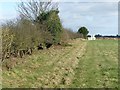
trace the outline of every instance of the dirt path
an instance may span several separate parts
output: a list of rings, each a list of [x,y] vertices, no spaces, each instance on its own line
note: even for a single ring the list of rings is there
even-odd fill
[[[61,56],[62,57],[56,58],[56,59],[54,63],[53,64],[54,68],[53,68],[52,72],[48,72],[43,76],[42,76],[41,80],[43,83],[43,85],[41,86],[46,87],[69,87],[69,86],[71,83],[75,73],[74,74],[74,70],[77,66],[79,61],[79,58],[83,55],[85,50],[86,42],[82,42],[82,44],[80,40],[76,40],[74,43],[74,47],[70,48],[67,50],[66,51],[68,52],[62,52],[58,54],[61,55]],[[65,54],[62,55],[61,54],[63,53]]]

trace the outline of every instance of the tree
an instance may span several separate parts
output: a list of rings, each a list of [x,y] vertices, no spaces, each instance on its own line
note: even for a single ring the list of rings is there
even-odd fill
[[[37,21],[35,20],[39,17],[40,19],[41,17],[44,18],[42,16],[43,14],[52,10],[56,10],[57,8],[57,6],[58,4],[54,2],[51,1],[53,0],[51,0],[48,2],[44,2],[41,0],[28,0],[28,2],[21,2],[18,6],[18,11],[19,11],[21,16],[26,18],[32,21]]]
[[[48,30],[51,34],[53,37],[53,43],[57,43],[56,44],[60,42],[62,30],[62,26],[58,13],[60,12],[57,10],[50,10],[52,11],[48,12],[48,18],[46,23]]]
[[[83,36],[86,40],[87,36],[88,32],[89,33],[88,29],[85,27],[81,27],[80,29],[79,27],[78,33],[83,35]]]
[[[42,34],[40,35],[44,35],[43,38],[44,38],[44,42],[48,41],[54,43],[59,43],[60,41],[62,30],[62,25],[60,21],[60,19],[58,13],[59,13],[57,3],[53,2],[51,1],[53,0],[51,0],[48,2],[43,2],[40,0],[31,0],[28,2],[22,2],[19,6],[19,10],[21,17],[22,17],[26,18],[34,23],[34,25],[37,25],[37,27],[40,31]]]

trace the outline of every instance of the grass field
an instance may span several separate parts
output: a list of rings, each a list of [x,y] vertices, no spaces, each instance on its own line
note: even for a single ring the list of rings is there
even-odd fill
[[[105,88],[103,87],[113,88],[118,87],[118,41],[116,40],[99,40],[91,41],[76,39],[77,40],[70,41],[70,45],[65,47],[59,46],[54,46],[48,50],[38,51],[40,52],[35,53],[31,56],[28,56],[22,59],[11,71],[3,70],[3,78],[2,82],[3,88],[10,87],[22,87],[26,88],[31,87],[51,87],[49,88],[56,87],[64,87],[69,88],[73,87],[88,88]]]
[[[113,40],[114,41],[110,40],[99,40],[97,41],[89,41],[86,48],[86,52],[84,56],[81,58],[80,59],[78,66],[79,66],[76,71],[76,74],[74,79],[73,82],[72,86],[75,87],[82,87],[86,88],[89,87],[93,88],[95,87],[99,88],[103,87],[102,88],[106,87],[111,88],[117,87],[118,79],[118,42]]]

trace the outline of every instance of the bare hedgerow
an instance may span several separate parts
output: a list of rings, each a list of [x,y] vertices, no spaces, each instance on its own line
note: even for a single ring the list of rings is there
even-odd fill
[[[11,27],[12,29],[12,25],[9,24],[11,23],[6,23],[8,24],[3,24],[2,27],[2,62],[5,58],[10,57],[10,53],[13,40],[15,35],[14,34],[10,29]]]
[[[81,35],[76,32],[73,32],[73,31],[69,29],[63,28],[63,33],[62,34],[61,41],[67,43],[68,41],[68,40],[72,39],[81,38]]]

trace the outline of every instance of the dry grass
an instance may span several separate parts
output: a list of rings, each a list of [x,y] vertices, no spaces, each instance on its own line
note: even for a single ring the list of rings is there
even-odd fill
[[[24,63],[22,63],[19,65],[18,65],[10,71],[3,71],[3,87],[65,87],[69,86],[72,81],[72,79],[74,75],[74,69],[76,68],[79,61],[77,58],[77,57],[81,57],[84,52],[86,44],[87,43],[80,40],[81,39],[77,39],[75,40],[69,42],[71,43],[68,43],[72,46],[58,46],[54,46],[48,50],[41,51],[31,56],[29,56],[22,60],[23,61],[24,59]]]

